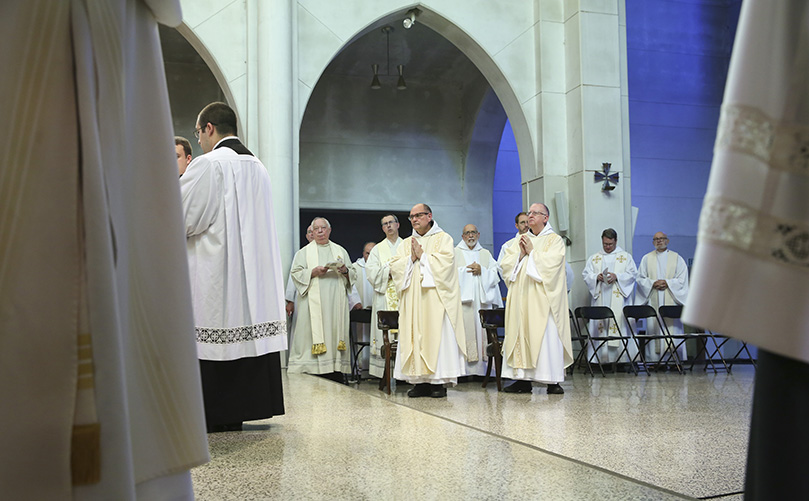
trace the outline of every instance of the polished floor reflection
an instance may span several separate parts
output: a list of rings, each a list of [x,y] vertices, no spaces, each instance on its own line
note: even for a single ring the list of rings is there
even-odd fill
[[[479,383],[464,383],[448,390],[447,399],[406,398],[408,386],[400,385],[390,397],[379,391],[373,381],[347,387],[318,377],[303,375],[284,376],[287,414],[270,420],[246,423],[243,431],[209,435],[212,462],[192,471],[197,500],[292,499],[439,499],[443,500],[496,499],[710,499],[741,500],[754,371],[751,366],[734,366],[732,374],[714,374],[695,369],[693,374],[611,375],[593,378],[578,373],[563,383],[566,395],[546,395],[544,387],[536,386],[531,394],[499,394],[491,383],[486,390]]]

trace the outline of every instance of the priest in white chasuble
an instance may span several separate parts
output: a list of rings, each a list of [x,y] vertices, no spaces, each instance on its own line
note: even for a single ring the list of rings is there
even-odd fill
[[[266,167],[238,140],[236,113],[225,103],[211,103],[202,110],[197,119],[195,134],[205,154],[194,159],[180,179],[199,357],[207,424],[210,432],[240,430],[243,421],[263,419],[284,413],[279,353],[287,348],[286,321],[280,250],[275,227],[270,179]]]
[[[382,331],[378,328],[377,319],[377,312],[381,310],[398,310],[398,293],[391,275],[390,262],[395,255],[402,241],[399,235],[399,225],[398,218],[392,214],[388,214],[381,219],[382,230],[387,237],[371,249],[365,267],[367,282],[373,287],[372,313],[370,344],[369,372],[371,376],[382,378],[384,374],[384,359],[381,355],[381,348],[383,344]]]
[[[152,2],[125,0],[52,2],[47,0],[4,0],[0,9],[0,102],[4,111],[0,137],[4,159],[0,167],[0,367],[0,498],[9,500],[194,499],[190,469],[207,461],[209,456],[194,334],[194,323],[171,117],[157,22],[178,27],[183,18],[178,1]]]
[[[411,209],[409,217],[413,227],[413,234],[402,242],[389,267],[399,295],[399,332],[394,377],[417,385],[407,393],[409,397],[421,397],[428,396],[439,398],[447,396],[445,384],[455,385],[459,376],[463,375],[465,354],[464,328],[457,269],[455,263],[452,237],[444,232],[433,219],[431,209],[425,204],[417,204]]]
[[[688,270],[684,259],[677,253],[668,249],[669,240],[666,234],[658,231],[653,237],[654,250],[643,256],[639,266],[636,287],[636,303],[641,304],[649,304],[657,310],[660,306],[667,306],[684,305],[687,299],[689,283]],[[664,340],[652,340],[647,345],[645,355],[647,360],[654,361],[659,360],[666,348]],[[678,319],[667,321],[667,327],[672,334],[680,334],[684,333],[682,321]],[[660,329],[656,321],[646,321],[647,334],[657,335]],[[686,359],[686,344],[684,342],[677,351],[681,361]]]
[[[350,374],[350,354],[348,350],[349,316],[348,296],[352,287],[347,266],[351,259],[343,247],[330,241],[331,225],[325,218],[315,218],[312,222],[314,240],[295,254],[290,272],[298,292],[298,305],[293,327],[294,332],[288,365],[288,373],[322,374],[341,382],[344,374]]]
[[[619,325],[617,329],[614,321],[609,321],[609,329],[606,328],[606,320],[592,321],[588,328],[593,335],[616,336],[620,327],[621,336],[630,337],[630,333],[623,314],[623,307],[634,304],[634,291],[637,269],[632,256],[617,245],[617,233],[613,228],[607,228],[601,233],[602,250],[588,258],[582,275],[590,293],[592,306],[606,306],[611,308]],[[622,349],[621,341],[611,341],[599,350],[598,359],[600,363],[617,362],[630,362],[625,353],[620,360],[615,360]],[[630,338],[628,345],[630,358],[637,354],[637,347]],[[588,356],[591,362],[595,362],[595,355],[588,345]]]
[[[502,299],[498,285],[500,281],[498,265],[489,251],[483,248],[479,242],[479,233],[475,225],[469,224],[463,228],[462,241],[455,247],[455,260],[458,272],[463,314],[467,358],[465,374],[485,376],[486,372],[487,359],[486,355],[487,335],[480,322],[479,310],[502,307]]]
[[[549,210],[544,204],[536,203],[531,205],[528,213],[530,232],[523,234],[515,244],[508,247],[502,263],[503,271],[509,288],[506,302],[505,337],[503,344],[504,365],[501,376],[517,380],[503,390],[510,393],[532,393],[532,382],[545,383],[549,394],[564,394],[560,383],[564,380],[565,368],[573,363],[569,319],[565,264],[565,244],[562,238],[554,232],[549,222]]]

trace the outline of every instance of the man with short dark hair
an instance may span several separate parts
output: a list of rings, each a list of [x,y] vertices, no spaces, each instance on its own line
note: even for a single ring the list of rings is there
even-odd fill
[[[409,397],[446,397],[445,384],[455,385],[459,376],[463,375],[465,356],[464,330],[457,270],[455,265],[453,243],[451,236],[444,232],[433,219],[432,210],[425,204],[417,204],[411,209],[409,217],[414,233],[401,244],[391,263],[391,273],[399,294],[399,332],[394,377],[417,385],[408,392]]]
[[[192,148],[190,142],[185,138],[181,136],[174,136],[175,146],[175,150],[178,168],[179,176],[181,178],[192,160]]]
[[[637,275],[637,269],[632,256],[617,245],[617,232],[610,227],[601,232],[602,250],[589,257],[582,275],[592,297],[591,306],[606,306],[612,309],[623,336],[629,336],[629,330],[623,314],[623,307],[633,304],[635,280]],[[620,341],[611,341],[599,350],[598,359],[600,363],[615,362],[628,362],[629,358],[618,360],[616,358],[622,346]],[[603,336],[618,336],[618,327],[610,321],[609,332],[605,332],[605,320],[591,321],[591,329]],[[629,343],[629,357],[636,355],[637,349],[634,343]],[[591,362],[595,362],[592,348],[588,347],[588,356]]]
[[[387,214],[381,218],[381,228],[387,237],[375,245],[371,250],[365,266],[367,281],[373,288],[371,332],[370,343],[369,372],[371,376],[382,378],[384,374],[384,359],[381,354],[381,348],[383,344],[382,332],[378,327],[377,320],[377,312],[381,310],[398,310],[398,295],[395,285],[391,276],[390,263],[402,241],[399,235],[399,221],[395,214]]]
[[[197,118],[195,133],[204,154],[193,160],[180,180],[186,229],[189,263],[205,410],[209,432],[240,430],[243,421],[267,418],[284,413],[279,352],[287,348],[286,325],[280,253],[274,220],[270,180],[267,170],[240,141],[236,134],[236,115],[228,105],[219,102],[206,105]]]

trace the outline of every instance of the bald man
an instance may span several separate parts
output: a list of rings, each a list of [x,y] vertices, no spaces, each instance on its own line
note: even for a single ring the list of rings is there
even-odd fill
[[[446,397],[445,384],[455,385],[464,371],[465,351],[464,328],[457,271],[455,263],[452,237],[443,231],[434,220],[430,207],[425,204],[416,204],[411,210],[409,216],[413,229],[412,235],[403,241],[390,265],[391,274],[399,294],[399,332],[394,377],[417,385],[407,393],[410,398],[429,396],[436,398]]]
[[[679,254],[668,249],[669,240],[666,234],[662,232],[656,232],[653,237],[652,242],[655,249],[643,256],[639,266],[636,284],[636,304],[648,304],[657,309],[661,306],[685,305],[688,294],[689,284],[688,269],[684,260]],[[663,341],[658,339],[646,344],[646,359],[652,361],[660,360],[661,353],[665,352]],[[678,319],[669,326],[672,334],[683,334],[683,323]],[[659,328],[655,322],[647,322],[647,332],[656,336],[659,332]],[[686,359],[686,344],[682,343],[678,350],[678,357],[682,360]]]
[[[499,285],[500,280],[498,266],[490,252],[482,247],[479,241],[480,234],[475,224],[468,224],[463,229],[461,242],[455,247],[455,260],[459,278],[465,333],[467,359],[465,375],[475,375],[484,376],[486,372],[486,360],[485,351],[487,343],[487,337],[479,319],[479,310],[502,307]]]

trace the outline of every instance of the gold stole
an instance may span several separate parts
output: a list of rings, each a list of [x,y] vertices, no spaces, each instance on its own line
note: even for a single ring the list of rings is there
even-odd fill
[[[393,279],[389,276],[388,278],[386,292],[386,310],[397,310],[399,300]],[[388,264],[392,258],[391,247],[387,238],[378,244],[379,249],[378,251],[380,263]]]
[[[312,350],[312,355],[318,355],[326,353],[325,335],[323,324],[321,301],[319,282],[320,277],[310,277],[310,284],[308,294],[310,321],[313,341]],[[306,246],[306,254],[307,268],[310,270],[319,266],[318,245],[314,240]],[[330,241],[328,245],[331,258],[326,262],[331,262],[335,260],[335,255],[333,245]],[[337,349],[340,351],[346,351],[345,339],[339,339]]]
[[[653,282],[658,280],[657,271],[658,273],[658,261],[657,256],[658,254],[655,250],[647,261],[647,274]],[[675,276],[679,255],[675,252],[669,251],[668,260],[666,264],[666,278]],[[664,305],[673,305],[677,304],[669,288],[664,291]],[[656,308],[660,306],[656,289],[652,289],[649,300],[650,304]]]

